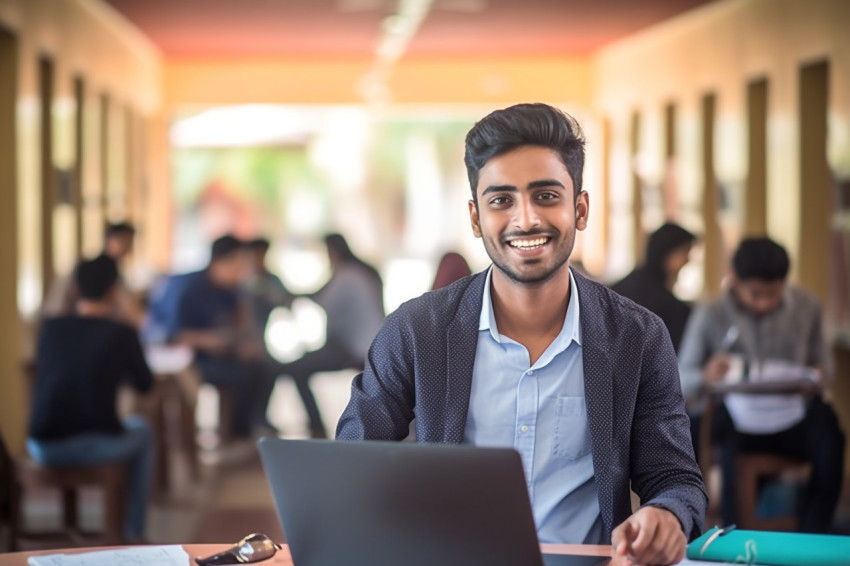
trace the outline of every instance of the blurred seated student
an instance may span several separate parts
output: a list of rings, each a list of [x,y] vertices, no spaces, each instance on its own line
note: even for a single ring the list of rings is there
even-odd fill
[[[382,280],[376,269],[357,257],[351,250],[342,234],[330,234],[324,237],[332,276],[323,287],[310,297],[325,310],[327,317],[326,342],[319,350],[308,352],[301,358],[293,362],[281,365],[280,372],[292,376],[308,414],[311,437],[324,438],[328,435],[309,382],[314,373],[363,367],[367,351],[384,319]]]
[[[456,252],[446,252],[440,260],[432,287],[432,290],[443,288],[464,277],[471,275],[471,270],[467,262],[463,256]]]
[[[743,239],[733,257],[733,274],[728,288],[714,301],[697,309],[688,322],[679,356],[680,371],[684,393],[689,395],[701,387],[729,379],[762,380],[789,378],[812,378],[808,394],[727,394],[712,421],[712,443],[720,446],[723,477],[722,506],[723,521],[728,525],[736,522],[735,458],[739,452],[753,452],[778,454],[811,462],[812,470],[804,501],[799,510],[799,530],[809,532],[828,532],[838,502],[843,476],[845,438],[833,409],[817,394],[826,383],[829,361],[823,336],[821,308],[814,297],[787,283],[790,262],[785,248],[767,237]]]
[[[118,271],[114,260],[104,255],[93,260],[80,263],[75,272],[75,286],[78,291],[75,313],[45,320],[41,327],[37,349],[37,370],[27,447],[32,458],[45,466],[95,466],[106,462],[125,461],[129,468],[129,487],[126,518],[123,530],[127,543],[142,542],[144,538],[146,514],[153,471],[154,446],[150,427],[143,417],[132,415],[120,420],[115,409],[118,385],[127,380],[138,392],[148,392],[152,386],[152,378],[135,329],[112,318],[118,298]]]
[[[104,244],[101,255],[111,259],[115,262],[119,270],[119,274],[116,286],[115,306],[112,316],[136,328],[140,328],[144,319],[144,310],[137,299],[127,286],[120,273],[121,263],[132,251],[135,234],[135,229],[132,224],[126,222],[107,224],[104,233]],[[55,316],[73,312],[78,293],[73,277],[59,277],[52,284],[42,307],[42,316]]]
[[[254,320],[260,335],[262,337],[272,311],[279,307],[291,307],[294,297],[285,287],[278,276],[271,272],[266,265],[266,259],[270,244],[268,239],[260,237],[247,242],[246,247],[250,256],[251,272],[244,286],[250,298]]]
[[[672,223],[665,223],[650,235],[647,244],[645,262],[611,287],[613,291],[632,300],[660,317],[669,332],[674,349],[678,352],[686,324],[691,311],[691,306],[674,295],[673,291],[679,272],[687,263],[696,236],[680,226]]]
[[[249,438],[254,428],[274,429],[266,419],[267,405],[275,383],[276,375],[265,356],[263,343],[254,326],[248,299],[240,289],[246,278],[248,257],[243,242],[231,235],[225,235],[215,240],[211,247],[211,259],[205,269],[181,276],[174,297],[175,310],[167,334],[169,341],[191,347],[195,352],[195,361],[203,380],[234,393],[234,416],[231,433],[236,438]]]

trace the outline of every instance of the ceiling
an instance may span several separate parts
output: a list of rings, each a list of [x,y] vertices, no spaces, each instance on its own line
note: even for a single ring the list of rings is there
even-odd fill
[[[240,0],[103,0],[121,13],[152,40],[167,57],[210,57],[276,56],[304,58],[372,58],[387,31],[387,19],[402,10],[405,4],[420,4],[426,7],[425,15],[405,39],[404,57],[551,56],[581,56],[637,31],[706,3],[711,0]]]

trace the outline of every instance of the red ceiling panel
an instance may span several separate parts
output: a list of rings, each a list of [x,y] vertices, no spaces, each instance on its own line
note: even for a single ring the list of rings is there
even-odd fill
[[[144,32],[168,56],[265,56],[320,57],[371,57],[379,40],[382,20],[397,10],[396,0],[104,0]],[[582,55],[627,35],[703,4],[706,0],[433,0],[430,11],[407,50],[407,56],[554,55]]]

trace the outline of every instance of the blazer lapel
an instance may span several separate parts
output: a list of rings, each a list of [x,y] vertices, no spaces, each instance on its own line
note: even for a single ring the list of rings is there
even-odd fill
[[[585,396],[590,434],[592,443],[593,461],[602,518],[610,531],[613,519],[613,476],[611,469],[613,442],[613,369],[609,352],[600,346],[607,343],[601,321],[604,314],[599,310],[597,292],[576,274],[580,303],[580,322],[582,331]]]
[[[477,345],[479,321],[483,297],[483,286],[486,279],[486,271],[468,286],[460,302],[455,316],[448,327],[446,337],[446,389],[447,393],[445,422],[443,436],[446,442],[458,444],[462,442],[468,414],[475,357]]]

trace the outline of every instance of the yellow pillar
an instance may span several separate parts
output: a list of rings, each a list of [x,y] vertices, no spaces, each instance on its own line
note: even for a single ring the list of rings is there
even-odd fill
[[[16,36],[0,27],[0,274],[0,319],[3,325],[0,341],[0,430],[12,453],[21,453],[24,439],[26,410],[24,381],[21,372],[20,347],[20,318],[17,306],[17,195],[16,160],[16,105],[18,82],[18,45]]]

